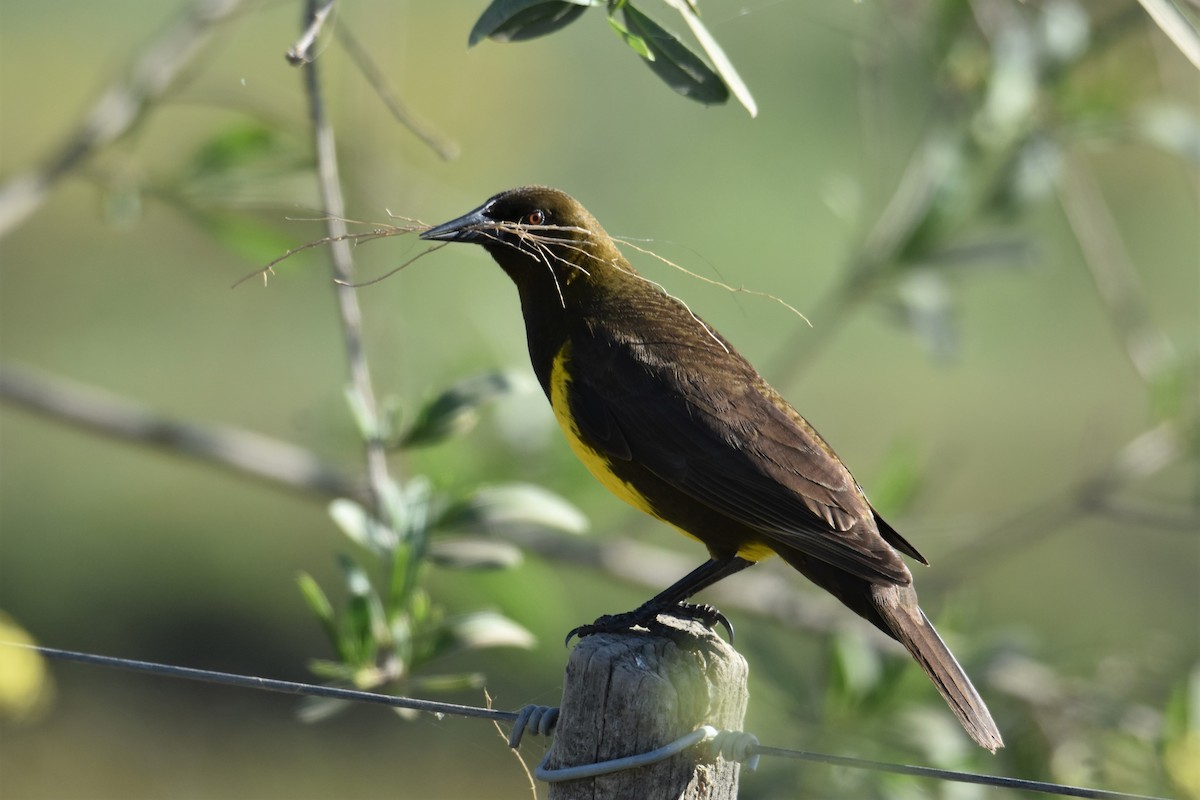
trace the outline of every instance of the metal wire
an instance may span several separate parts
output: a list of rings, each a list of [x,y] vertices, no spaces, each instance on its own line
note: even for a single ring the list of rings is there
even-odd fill
[[[103,666],[143,673],[294,695],[323,697],[424,711],[438,715],[453,715],[511,722],[517,719],[517,713],[463,705],[381,694],[364,691],[263,678],[114,657],[105,656],[11,642],[0,642],[4,645],[32,650],[52,659]]]
[[[762,756],[772,756],[867,770],[1094,800],[1165,800],[1156,797],[1022,779],[876,761],[759,745],[750,733],[717,731],[709,726],[703,726],[672,743],[649,753],[608,762],[551,770],[537,769],[541,780],[564,780],[588,777],[642,765],[671,756],[699,743],[708,743],[712,754],[743,761],[752,768],[752,759]],[[0,642],[4,645],[34,651],[50,659],[110,667],[148,674],[296,695],[324,697],[411,709],[435,714],[478,718],[515,723],[510,745],[517,746],[523,733],[528,731],[549,736],[557,716],[557,709],[530,705],[515,712],[381,694],[370,692],[249,676],[92,654],[13,642]]]

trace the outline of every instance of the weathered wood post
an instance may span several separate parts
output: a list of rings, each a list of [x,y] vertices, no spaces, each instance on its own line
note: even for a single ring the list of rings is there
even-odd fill
[[[579,641],[567,664],[560,716],[545,766],[552,769],[595,763],[648,752],[668,744],[705,724],[721,730],[741,730],[747,702],[747,661],[728,644],[701,624],[662,619],[680,630],[672,636],[638,630],[619,634],[594,634]],[[700,748],[692,748],[661,762],[608,775],[550,784],[549,800],[660,800],[735,800],[740,764],[709,756]]]

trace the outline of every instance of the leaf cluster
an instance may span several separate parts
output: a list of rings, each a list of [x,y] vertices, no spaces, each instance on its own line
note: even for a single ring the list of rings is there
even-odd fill
[[[327,511],[339,530],[358,547],[355,555],[339,555],[345,605],[337,612],[326,591],[306,572],[297,581],[305,601],[327,635],[337,660],[314,661],[312,668],[317,676],[365,690],[448,691],[482,687],[484,677],[480,673],[428,674],[428,666],[459,652],[498,647],[531,648],[536,640],[525,627],[493,609],[452,615],[431,598],[423,583],[429,567],[466,571],[511,569],[522,562],[521,552],[505,539],[508,532],[536,530],[578,535],[586,529],[586,519],[573,505],[542,487],[521,483],[481,486],[455,498],[437,491],[428,479],[415,475],[402,484],[393,481],[380,503],[382,517],[353,499],[333,500]],[[416,412],[414,422],[395,438],[394,449],[430,446],[467,433],[478,419],[481,407],[520,383],[503,374],[491,372],[467,378],[433,397]],[[344,701],[309,698],[302,711],[306,719],[319,719],[344,707]]]
[[[756,102],[730,60],[702,21],[695,0],[663,0],[680,15],[707,59],[628,0],[493,0],[477,20],[467,41],[471,47],[486,38],[501,42],[523,41],[555,33],[576,20],[590,7],[604,7],[610,28],[650,69],[657,77],[679,94],[706,105],[724,104],[732,94],[753,118],[757,113]]]

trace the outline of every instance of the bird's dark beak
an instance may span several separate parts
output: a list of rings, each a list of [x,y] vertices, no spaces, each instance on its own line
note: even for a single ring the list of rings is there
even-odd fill
[[[460,217],[436,226],[420,234],[420,239],[452,242],[481,243],[490,238],[483,232],[489,228],[494,229],[496,223],[485,214],[486,205],[478,208]]]

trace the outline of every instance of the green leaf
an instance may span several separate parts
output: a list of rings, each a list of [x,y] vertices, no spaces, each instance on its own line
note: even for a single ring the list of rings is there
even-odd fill
[[[1188,675],[1184,676],[1174,688],[1165,708],[1163,728],[1163,735],[1166,740],[1181,737],[1190,732],[1200,732],[1200,665],[1196,665]]]
[[[340,498],[330,503],[327,510],[331,518],[347,537],[369,551],[377,555],[390,552],[395,549],[397,542],[397,534],[381,523],[359,504],[349,499]]]
[[[598,4],[589,0],[494,0],[477,20],[469,35],[468,46],[473,46],[487,37],[500,42],[522,41],[553,33],[574,21],[590,6]]]
[[[305,572],[301,572],[296,579],[305,602],[321,624],[334,648],[338,647],[338,632],[333,608],[326,595],[312,576]]]
[[[348,701],[333,698],[305,696],[298,703],[297,715],[302,722],[310,724],[320,722],[330,718],[348,709],[352,704]]]
[[[209,139],[195,152],[188,165],[188,172],[193,175],[200,176],[226,172],[254,165],[278,150],[279,145],[275,132],[266,126],[255,124],[246,124],[226,129]]]
[[[1193,166],[1200,164],[1200,118],[1191,108],[1178,104],[1153,103],[1138,109],[1135,115],[1134,123],[1136,132],[1148,142],[1186,160]]]
[[[359,667],[373,665],[380,645],[390,640],[390,632],[385,619],[382,606],[370,583],[368,576],[362,568],[347,557],[341,556],[339,560],[350,596],[341,633],[343,660],[349,664]]]
[[[364,441],[379,440],[387,441],[390,437],[385,428],[386,422],[373,411],[371,405],[368,401],[354,385],[348,383],[344,388],[344,395],[360,435]]]
[[[664,0],[667,4],[678,10],[714,66],[718,74],[732,93],[746,109],[752,118],[757,116],[757,105],[748,88],[743,81],[726,54],[701,20],[693,4],[687,0]]]
[[[1200,796],[1200,667],[1194,667],[1189,675],[1185,675],[1173,692],[1166,707],[1162,738],[1163,763],[1174,784],[1184,790],[1180,796]]]
[[[418,475],[409,480],[407,484],[402,484],[389,476],[388,480],[378,487],[379,502],[387,523],[386,528],[390,528],[390,533],[394,533],[394,539],[387,543],[381,541],[381,545],[390,544],[390,548],[400,541],[408,541],[415,526],[423,523],[426,514],[425,507],[427,503],[428,483],[423,477]]]
[[[626,28],[644,41],[653,58],[644,60],[651,70],[674,90],[684,96],[705,104],[715,104],[727,102],[730,90],[718,75],[674,36],[627,2],[622,8]]]
[[[387,600],[389,615],[400,613],[409,605],[412,593],[417,591],[420,570],[424,562],[430,524],[435,499],[430,482],[421,476],[413,476],[401,491],[392,514],[398,525],[403,524],[403,540],[407,546],[394,550]]]
[[[420,692],[451,692],[469,690],[482,688],[485,682],[485,676],[480,673],[455,674],[414,677],[409,683],[415,693]]]
[[[417,419],[401,439],[400,446],[407,447],[429,445],[468,431],[477,423],[480,407],[486,403],[521,386],[525,383],[521,378],[502,372],[491,372],[470,377],[451,386],[423,407],[417,415]]]
[[[419,720],[422,713],[414,709],[398,707],[392,707],[390,710],[397,716],[403,720],[409,722]]]
[[[398,487],[396,492],[389,502],[395,507],[393,513],[397,514],[398,523],[403,523],[403,533],[406,539],[421,538],[427,530],[433,510],[438,499],[428,478],[420,475],[413,475],[403,487]]]
[[[440,566],[455,569],[491,570],[512,568],[520,564],[523,558],[520,549],[506,542],[479,538],[463,537],[450,539],[438,539],[432,542],[429,549],[429,556],[432,561]]]
[[[531,632],[516,622],[497,612],[491,611],[483,611],[462,616],[448,621],[446,627],[448,638],[448,649],[463,650],[470,650],[497,647],[515,647],[525,649],[532,648],[536,643],[536,639]],[[447,649],[442,649],[441,653],[445,653]]]
[[[419,626],[429,625],[440,613],[440,608],[435,606],[427,591],[418,588],[412,594],[409,606],[409,615],[414,625]]]
[[[309,662],[309,671],[316,676],[326,680],[347,683],[351,682],[355,670],[344,663],[322,659],[315,659]]]
[[[411,593],[417,588],[410,584],[410,580],[415,574],[415,569],[410,571],[410,565],[413,555],[410,547],[400,547],[394,551],[389,580],[387,600],[387,611],[389,618],[395,620],[400,618],[410,602]]]
[[[1044,56],[1061,65],[1069,64],[1082,56],[1086,51],[1092,36],[1092,23],[1082,5],[1074,0],[1057,0],[1043,5],[1037,21],[1037,32],[1040,48]]]
[[[223,246],[244,260],[259,264],[274,261],[281,252],[285,252],[295,245],[294,239],[268,224],[240,212],[204,210],[197,207],[187,207],[193,221]]]
[[[339,651],[346,663],[356,667],[373,662],[377,651],[370,633],[369,613],[365,599],[360,597],[350,599],[344,618],[340,634]]]
[[[556,494],[536,485],[520,483],[480,487],[470,497],[449,507],[438,522],[438,527],[453,528],[465,528],[488,534],[496,534],[533,529],[544,529],[575,534],[583,533],[587,528],[587,519],[575,506]]]
[[[854,705],[873,690],[879,683],[883,674],[880,652],[875,648],[871,647],[862,632],[849,630],[837,632],[832,638],[830,677],[833,691],[831,695],[842,702],[847,707]]]
[[[374,537],[368,532],[374,523],[369,513],[360,504],[348,499],[340,498],[331,502],[327,508],[328,514],[342,532],[355,543],[375,552]]]
[[[624,42],[640,56],[648,61],[654,61],[654,56],[643,38],[632,33],[615,17],[613,13],[610,13],[607,18],[610,26]]]
[[[192,155],[179,175],[177,195],[184,206],[194,209],[258,209],[288,201],[302,206],[320,204],[311,175],[312,161],[306,142],[288,132],[259,123],[235,125],[208,139]]]

